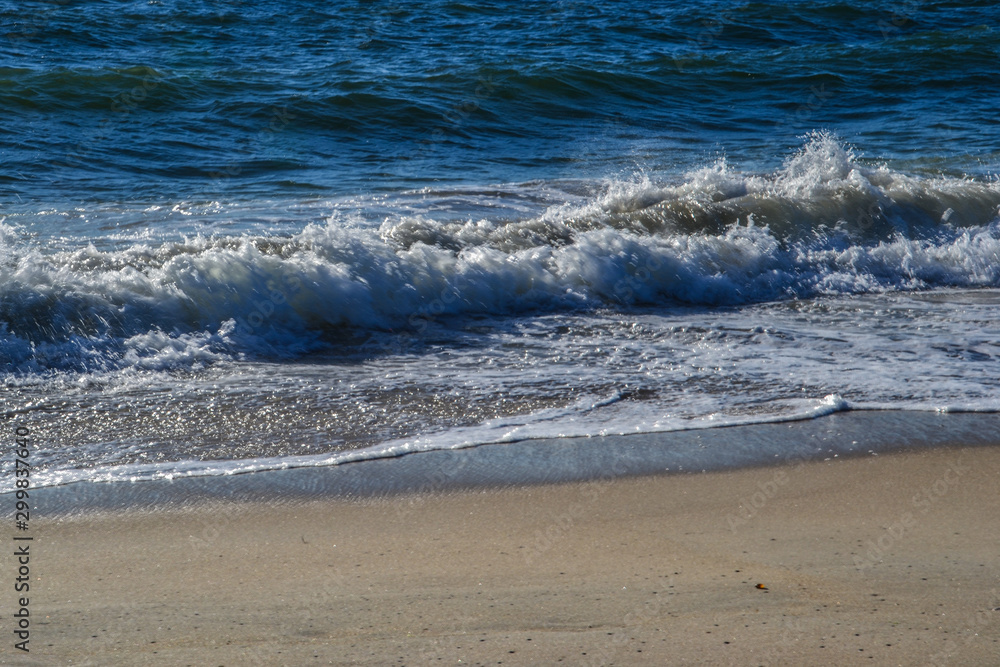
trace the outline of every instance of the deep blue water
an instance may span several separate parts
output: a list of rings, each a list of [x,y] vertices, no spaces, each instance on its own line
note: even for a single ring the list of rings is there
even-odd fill
[[[983,175],[995,171],[1000,143],[997,8],[994,2],[570,2],[427,2],[423,3],[267,1],[125,2],[64,0],[55,2],[0,2],[4,38],[0,40],[0,206],[87,202],[310,198],[447,184],[485,184],[559,178],[603,178],[638,169],[667,174],[692,168],[723,154],[747,170],[773,170],[810,131],[829,129],[873,160],[885,160],[909,171]]]

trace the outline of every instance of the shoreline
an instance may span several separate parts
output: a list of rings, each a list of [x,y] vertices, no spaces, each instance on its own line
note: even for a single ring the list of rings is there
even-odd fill
[[[51,516],[119,509],[155,509],[215,501],[248,502],[277,499],[299,502],[317,498],[376,498],[416,493],[435,493],[467,489],[488,489],[728,470],[752,470],[797,462],[879,455],[902,451],[953,447],[1000,445],[1000,413],[942,413],[895,411],[844,411],[812,419],[631,435],[529,440],[412,452],[323,466],[306,466],[223,475],[209,475],[133,481],[84,481],[34,489],[33,498]]]
[[[994,664],[1000,645],[1000,496],[1000,446],[929,449],[748,469],[503,488],[455,489],[369,498],[317,497],[279,503],[217,500],[150,511],[106,511],[59,517],[39,516],[33,570],[38,577],[31,661],[9,664],[194,665],[423,664],[693,664]]]

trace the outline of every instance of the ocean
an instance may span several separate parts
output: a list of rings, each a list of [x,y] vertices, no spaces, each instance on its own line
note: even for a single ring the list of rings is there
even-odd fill
[[[391,457],[412,452],[538,440],[598,461],[594,444],[611,435],[721,432],[731,426],[821,422],[837,414],[881,411],[915,415],[1000,412],[1000,78],[1000,8],[993,2],[770,1],[660,2],[344,2],[206,0],[121,2],[0,2],[0,415],[34,435],[32,484],[204,477]],[[753,464],[782,454],[780,440],[750,451],[723,437],[702,445],[698,468]],[[3,457],[0,492],[14,489],[13,460]]]

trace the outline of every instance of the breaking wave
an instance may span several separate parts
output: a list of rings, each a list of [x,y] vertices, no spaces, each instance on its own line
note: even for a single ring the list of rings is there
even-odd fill
[[[940,288],[1000,287],[1000,184],[994,180],[916,177],[862,162],[833,136],[816,134],[774,174],[747,174],[722,161],[687,174],[678,184],[656,184],[650,177],[604,183],[588,200],[551,206],[539,215],[440,221],[428,214],[392,217],[377,225],[330,220],[288,235],[199,236],[172,242],[144,239],[111,250],[89,246],[53,251],[34,243],[25,229],[0,223],[0,358],[10,372],[189,366],[248,355],[294,357],[322,347],[345,330],[420,330],[428,320],[446,315],[513,314],[535,311],[682,304],[716,306],[831,295]]]

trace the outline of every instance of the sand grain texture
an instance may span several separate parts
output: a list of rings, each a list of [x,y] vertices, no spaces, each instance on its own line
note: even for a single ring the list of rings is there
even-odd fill
[[[1000,659],[1000,448],[938,450],[772,468],[362,501],[320,500],[296,504],[218,504],[148,513],[106,513],[48,521],[40,508],[33,564],[31,656],[15,655],[8,641],[3,664],[144,665],[426,665],[430,664],[719,665],[996,665]],[[925,490],[934,502],[913,502]]]

